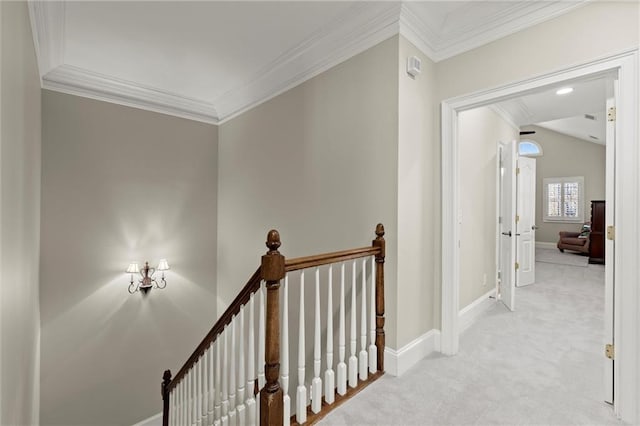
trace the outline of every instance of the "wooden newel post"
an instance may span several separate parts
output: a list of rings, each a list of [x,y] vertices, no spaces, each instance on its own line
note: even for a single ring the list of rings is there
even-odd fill
[[[163,426],[169,426],[169,412],[170,402],[169,391],[168,386],[171,381],[172,374],[170,370],[165,370],[163,376],[163,380],[161,386],[161,392],[163,400]]]
[[[260,425],[283,425],[283,393],[278,381],[280,373],[280,350],[279,295],[280,280],[285,277],[285,257],[279,253],[278,249],[281,245],[279,233],[275,229],[268,232],[266,245],[270,250],[262,256],[261,267],[261,275],[266,284],[267,293],[266,308],[265,362],[265,372],[266,384],[260,392]]]
[[[384,283],[385,243],[384,236],[385,233],[383,224],[379,223],[376,227],[376,238],[372,243],[372,247],[380,247],[380,253],[376,254],[375,260],[376,264],[376,283],[375,290],[376,312],[376,340],[375,344],[377,348],[377,371],[384,372],[384,360],[385,338],[384,326],[385,322]]]

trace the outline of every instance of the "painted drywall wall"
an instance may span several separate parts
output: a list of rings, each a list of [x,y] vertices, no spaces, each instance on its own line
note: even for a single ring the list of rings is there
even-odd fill
[[[394,37],[344,62],[308,81],[221,125],[219,131],[218,269],[219,297],[224,307],[230,302],[259,264],[260,257],[266,250],[264,243],[268,229],[279,229],[282,240],[281,252],[289,258],[368,245],[375,236],[373,232],[378,221],[384,223],[387,231],[386,295],[387,299],[387,344],[395,345],[395,309],[397,217],[396,207],[397,173],[398,91],[397,76],[398,38]]]
[[[542,221],[544,204],[543,193],[543,178],[555,177],[584,176],[585,201],[584,208],[586,222],[590,217],[590,200],[605,200],[605,167],[606,163],[605,146],[585,141],[537,126],[525,126],[523,130],[533,130],[537,133],[530,137],[541,145],[544,155],[536,158],[536,223],[539,228],[536,232],[536,241],[543,242],[557,243],[559,231],[579,231],[581,224],[574,224],[547,222]]]
[[[0,425],[31,425],[39,423],[39,366],[40,322],[38,300],[39,258],[41,119],[40,83],[26,2],[0,2],[0,90],[2,94],[0,106]]]
[[[438,63],[436,67],[439,99],[444,99],[506,84],[542,74],[548,73],[638,47],[640,43],[639,36],[639,6],[638,2],[612,1],[610,2],[591,2],[566,14],[539,24],[470,51]]]
[[[178,370],[216,320],[217,127],[211,125],[44,90],[43,99],[41,311],[42,316],[41,425],[130,425],[159,412],[162,408],[159,387],[164,369]],[[155,267],[160,258],[167,258],[171,267],[166,276],[168,283],[164,290],[153,289],[148,295],[128,294],[129,275],[123,273],[130,261],[148,262]]]
[[[458,123],[460,174],[460,186],[465,194],[459,199],[462,212],[462,219],[460,227],[460,280],[459,309],[462,309],[495,287],[496,281],[496,196],[497,143],[519,140],[519,129],[513,127],[487,106],[460,113]]]
[[[437,102],[459,96],[514,82],[587,62],[633,48],[637,48],[640,43],[638,36],[639,7],[636,2],[592,2],[569,13],[542,23],[436,64]],[[438,121],[434,127],[434,140],[440,141],[440,124]],[[431,159],[426,168],[439,167],[440,157]],[[440,188],[441,182],[439,174],[431,183],[433,188]],[[463,186],[460,200],[472,195]],[[435,301],[434,311],[439,309],[440,299]],[[432,225],[439,229],[442,222],[438,221]]]
[[[398,227],[398,260],[397,297],[398,311],[397,328],[398,338],[397,347],[401,347],[439,325],[439,311],[428,309],[439,296],[436,292],[436,267],[439,263],[439,236],[432,224],[439,221],[440,212],[438,208],[439,190],[430,184],[439,168],[425,168],[428,159],[439,157],[439,150],[433,140],[431,130],[436,123],[438,111],[434,104],[435,81],[435,64],[411,43],[401,36],[399,40],[398,73],[399,92],[398,113],[398,187],[397,191]],[[422,62],[422,72],[414,78],[407,74],[407,58],[417,56]]]

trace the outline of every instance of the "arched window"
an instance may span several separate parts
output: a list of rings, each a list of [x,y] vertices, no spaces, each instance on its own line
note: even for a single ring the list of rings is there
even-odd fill
[[[543,151],[541,146],[536,142],[532,140],[523,140],[519,143],[518,152],[519,150],[519,155],[524,156],[531,156],[529,157],[541,156],[543,155]]]

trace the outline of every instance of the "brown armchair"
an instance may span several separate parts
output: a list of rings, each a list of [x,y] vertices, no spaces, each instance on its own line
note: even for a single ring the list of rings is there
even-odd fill
[[[563,231],[559,232],[559,239],[556,247],[562,252],[566,249],[588,255],[589,254],[590,236],[590,223],[586,223],[583,228],[582,232],[571,232]],[[586,226],[589,231],[584,231]],[[580,238],[581,234],[584,237]]]

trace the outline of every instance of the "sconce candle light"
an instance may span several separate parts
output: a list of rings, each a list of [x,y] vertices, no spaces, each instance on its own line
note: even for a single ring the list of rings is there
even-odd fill
[[[164,271],[169,270],[170,268],[166,259],[160,259],[159,263],[157,268],[149,267],[149,263],[145,261],[145,265],[141,270],[139,267],[137,262],[130,263],[126,271],[126,272],[131,274],[130,284],[128,288],[128,292],[132,294],[140,290],[144,295],[153,288],[164,289],[166,286]],[[154,277],[156,270],[162,272],[162,275],[158,283]],[[134,280],[134,275],[139,273],[142,278],[136,283]]]

